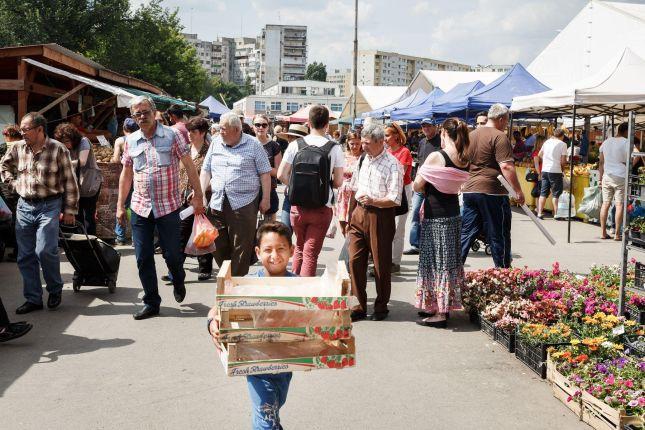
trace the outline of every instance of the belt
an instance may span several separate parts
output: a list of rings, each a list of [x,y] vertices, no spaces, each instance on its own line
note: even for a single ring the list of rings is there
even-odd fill
[[[26,198],[21,196],[22,199],[27,202],[32,203],[38,203],[50,201],[58,199],[62,197],[62,194],[56,194],[49,196],[40,198],[42,197]]]

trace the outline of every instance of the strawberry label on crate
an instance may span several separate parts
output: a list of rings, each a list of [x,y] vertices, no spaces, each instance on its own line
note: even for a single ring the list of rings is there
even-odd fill
[[[278,328],[231,329],[220,329],[220,340],[223,342],[263,342],[294,341],[312,339],[335,340],[346,339],[351,336],[351,326],[342,326],[322,327],[319,326],[315,327],[300,327]]]
[[[291,297],[269,296],[257,296],[251,297],[247,296],[225,295],[218,295],[216,299],[218,307],[223,310],[238,309],[265,309],[288,310],[344,310],[349,309],[349,297]]]
[[[354,354],[343,354],[339,355],[335,355],[316,357],[310,357],[287,359],[280,359],[264,361],[248,362],[229,362],[227,365],[227,374],[230,376],[246,376],[255,374],[272,373],[279,373],[308,370],[321,369],[340,369],[355,366],[355,358]]]

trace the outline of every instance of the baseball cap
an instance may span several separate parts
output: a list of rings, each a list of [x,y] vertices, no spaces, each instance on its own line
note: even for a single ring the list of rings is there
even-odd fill
[[[422,126],[424,124],[434,125],[434,123],[433,119],[429,118],[423,118],[421,121]]]
[[[123,127],[124,129],[129,132],[133,132],[138,130],[139,126],[136,121],[132,118],[127,118],[124,120]]]

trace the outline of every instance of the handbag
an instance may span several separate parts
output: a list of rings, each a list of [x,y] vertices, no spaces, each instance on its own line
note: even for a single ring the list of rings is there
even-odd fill
[[[532,182],[537,183],[538,181],[538,175],[536,171],[531,169],[532,170],[527,171],[525,178],[526,181],[528,182]]]

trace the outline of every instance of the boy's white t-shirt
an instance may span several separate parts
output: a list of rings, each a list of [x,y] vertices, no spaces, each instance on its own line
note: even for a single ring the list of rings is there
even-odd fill
[[[544,142],[541,149],[542,151],[542,158],[543,162],[542,167],[542,172],[555,173],[562,173],[561,164],[561,157],[566,154],[567,148],[566,144],[562,141],[556,138],[550,138]]]
[[[336,144],[329,153],[330,159],[330,170],[333,174],[333,168],[345,168],[346,164],[345,157],[340,145]],[[298,138],[289,144],[283,156],[283,161],[292,165],[296,154],[298,150]],[[321,147],[325,145],[330,139],[324,137],[313,135],[306,135],[304,138],[306,144]],[[332,207],[333,191],[333,187],[326,207]]]
[[[626,160],[629,149],[629,140],[623,137],[610,137],[603,142],[598,151],[604,155],[604,173],[617,177],[624,177],[627,171],[626,164]]]

